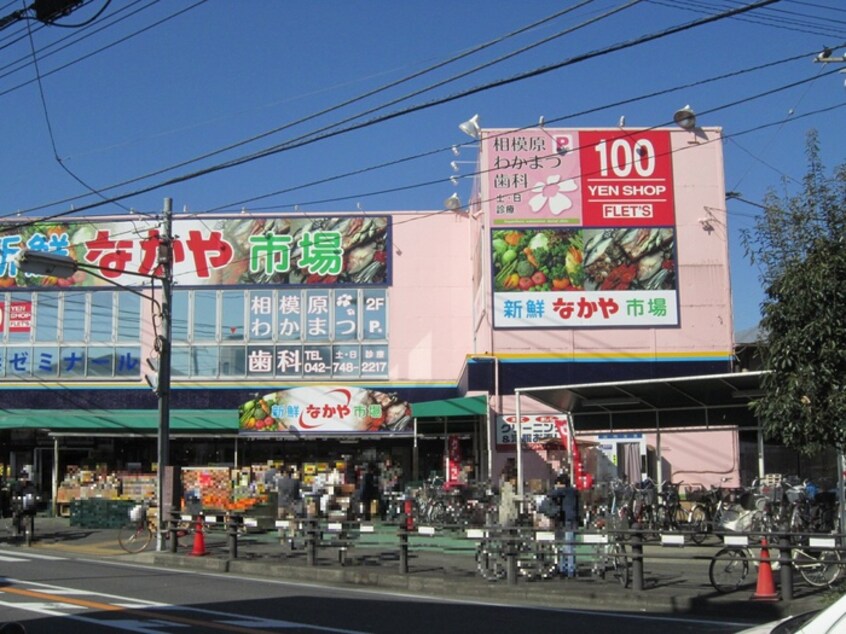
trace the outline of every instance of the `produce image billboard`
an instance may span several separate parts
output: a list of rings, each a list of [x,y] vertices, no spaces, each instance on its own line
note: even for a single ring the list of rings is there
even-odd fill
[[[239,434],[260,436],[271,435],[309,435],[313,436],[332,435],[361,435],[385,433],[413,434],[413,420],[409,403],[398,399],[396,395],[357,387],[298,387],[279,391],[253,398],[239,408]]]
[[[678,323],[676,265],[675,260],[675,231],[669,228],[595,229],[528,228],[492,231],[493,287],[495,326],[499,328],[623,327],[674,325]]]
[[[674,189],[670,132],[666,130],[571,130],[521,129],[484,131],[482,142],[482,166],[487,188],[485,195],[490,222],[494,328],[537,328],[655,327],[679,325]]]

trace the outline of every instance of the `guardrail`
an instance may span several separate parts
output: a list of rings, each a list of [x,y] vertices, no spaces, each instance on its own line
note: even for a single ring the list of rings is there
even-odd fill
[[[577,560],[590,562],[592,575],[611,575],[636,593],[648,590],[645,580],[647,566],[669,561],[714,561],[724,549],[742,551],[742,562],[757,567],[765,561],[777,570],[782,601],[794,599],[794,581],[797,568],[804,579],[814,559],[797,559],[797,552],[834,553],[826,557],[827,566],[835,566],[838,579],[846,562],[843,534],[749,533],[711,533],[707,544],[692,543],[693,532],[676,531],[660,533],[657,540],[644,539],[656,532],[641,530],[636,524],[625,530],[595,530],[577,529],[566,532],[522,526],[506,527],[414,526],[404,518],[397,524],[347,520],[337,521],[314,518],[294,518],[274,521],[272,529],[264,528],[257,519],[236,514],[173,516],[170,530],[176,530],[177,522],[199,522],[210,531],[225,530],[227,558],[238,559],[240,539],[255,533],[278,532],[281,555],[285,546],[290,552],[304,550],[307,566],[317,566],[320,552],[332,551],[338,564],[345,567],[354,563],[353,552],[377,548],[397,553],[398,573],[409,574],[409,560],[413,551],[434,548],[474,556],[479,573],[484,576],[480,557],[494,554],[499,560],[491,563],[493,574],[484,578],[517,584],[522,576],[528,579],[546,578],[556,571],[562,551],[575,548]],[[176,552],[176,539],[170,541],[171,552]],[[444,546],[444,538],[451,540],[452,546]]]

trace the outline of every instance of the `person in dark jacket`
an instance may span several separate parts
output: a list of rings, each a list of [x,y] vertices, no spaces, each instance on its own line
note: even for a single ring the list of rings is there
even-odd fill
[[[364,520],[368,522],[371,518],[371,510],[373,501],[380,499],[379,490],[378,474],[375,465],[369,464],[361,479],[359,486],[358,496],[360,501],[363,506],[362,511]]]
[[[288,468],[282,477],[278,478],[276,483],[278,499],[278,519],[285,519],[291,517],[296,516],[300,498],[300,482],[295,476],[295,472],[293,468]]]
[[[555,506],[556,514],[552,517],[556,530],[556,540],[563,543],[559,552],[559,572],[563,575],[570,577],[576,576],[575,559],[574,532],[579,523],[580,507],[578,490],[572,486],[568,475],[562,474],[556,477],[553,488],[548,495]]]

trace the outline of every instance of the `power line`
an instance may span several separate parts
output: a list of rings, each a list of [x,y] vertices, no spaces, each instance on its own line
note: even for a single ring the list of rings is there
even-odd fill
[[[161,0],[154,0],[150,3],[120,17],[116,17],[146,0],[135,0],[131,3],[122,6],[101,20],[99,29],[82,28],[82,34],[72,33],[47,44],[42,49],[39,56],[39,62],[59,52],[63,51],[88,39],[151,7]],[[4,71],[21,63],[23,65],[0,75],[0,79],[8,77],[32,64],[31,55],[25,54],[19,58],[0,67],[0,71]],[[27,36],[26,29],[22,29],[21,40]],[[39,25],[39,29],[45,26]],[[32,29],[33,34],[37,31]]]
[[[111,197],[112,202],[124,199],[240,165],[284,151],[296,148],[402,116],[487,90],[541,75],[566,66],[628,48],[743,13],[774,3],[779,0],[761,0],[745,6],[702,18],[590,52],[575,56],[554,64],[547,65],[506,78],[471,88],[455,94],[396,111],[328,133],[310,138],[297,143],[276,145],[256,153],[180,176],[127,193]],[[51,218],[61,217],[101,206],[105,203],[91,203],[78,209],[54,214]]]
[[[799,60],[805,60],[817,50],[746,68],[688,83],[626,99],[589,109],[566,114],[550,119],[548,123],[558,123],[571,119],[596,113],[613,108],[638,102],[678,91],[700,86],[777,66],[786,63]],[[418,159],[449,150],[451,147],[443,147],[399,159],[393,161],[355,170],[333,177],[318,180],[297,186],[293,186],[264,195],[227,203],[221,207],[239,206],[272,196],[290,192],[360,174]],[[209,211],[220,211],[220,207]],[[527,127],[534,127],[537,123],[533,124]]]
[[[205,3],[208,0],[197,0],[195,3],[130,34],[125,36],[118,40],[105,45],[89,53],[58,67],[44,73],[42,77],[50,76],[54,74],[125,42],[160,25],[186,13]],[[0,97],[7,95],[34,82],[34,78],[0,92]]]
[[[784,125],[786,121],[793,122],[807,117],[829,112],[846,106],[846,102],[832,106],[818,109],[810,112],[765,124],[760,124],[746,130],[704,141],[703,144],[732,138],[763,130],[771,127]],[[300,204],[318,204],[354,198],[362,198],[418,188],[442,182],[442,178],[437,180],[419,183],[382,190],[376,192],[360,193],[350,196],[306,202]],[[792,87],[801,82],[795,82],[784,86],[704,111],[700,114],[709,114],[763,97]],[[2,227],[6,232],[47,221],[50,218],[34,220],[23,224],[10,227]],[[663,122],[646,129],[649,130],[667,126],[671,122]],[[681,148],[664,153],[671,154],[689,149],[690,148]],[[427,217],[436,214],[453,212],[437,211],[423,216]],[[479,170],[476,174],[485,174],[489,170]],[[577,151],[587,148],[582,147],[573,149]],[[482,203],[489,202],[493,199],[479,201]],[[810,81],[816,79],[815,77],[804,81]],[[634,135],[643,131],[638,130]],[[837,71],[830,71],[829,75]],[[581,177],[587,176],[581,173]],[[418,218],[407,220],[412,221]]]
[[[47,129],[53,152],[54,158],[64,171],[80,184],[88,189],[93,193],[101,197],[104,201],[108,201],[107,197],[89,185],[67,167],[59,156],[45,96],[37,56],[34,40],[31,32],[28,28],[33,60],[33,65],[35,70],[40,99]],[[93,23],[93,19],[102,14],[109,3],[108,1],[101,10],[87,24]],[[118,203],[120,207],[129,212],[128,207]]]
[[[503,79],[473,87],[457,93],[385,114],[326,134],[316,136],[294,143],[278,144],[257,153],[208,168],[195,173],[199,176],[247,163],[260,158],[307,145],[348,132],[361,129],[409,114],[454,101],[471,95],[539,76],[558,69],[669,36],[771,4],[780,0],[760,0],[752,4],[696,20],[637,38],[569,58],[557,63],[543,66]]]
[[[764,10],[752,16],[737,17],[737,21],[788,30],[792,32],[802,32],[817,35],[835,37],[843,37],[843,31],[836,31],[832,30],[839,20],[827,20],[813,21],[805,14],[775,8]],[[697,13],[708,13],[716,8],[713,3],[691,0],[675,0],[671,2],[659,0],[649,0],[652,4]]]
[[[254,136],[192,158],[121,182],[102,189],[107,191],[154,177],[237,148],[293,127],[380,93],[428,73],[506,40],[589,4],[592,0],[585,0],[580,3],[520,28],[505,35],[491,40],[422,70],[330,107]],[[290,143],[303,140],[390,106],[470,74],[466,72],[366,111],[285,142]],[[571,28],[518,51],[522,52],[570,32]],[[498,59],[488,64],[476,67],[471,73],[509,58],[512,54]],[[641,0],[634,0],[623,8],[630,6]],[[60,201],[64,204],[80,197]]]

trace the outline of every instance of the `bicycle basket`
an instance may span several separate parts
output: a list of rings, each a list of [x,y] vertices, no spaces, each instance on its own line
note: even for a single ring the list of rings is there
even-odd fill
[[[132,507],[129,512],[129,516],[131,521],[136,522],[140,522],[144,517],[144,510],[143,505],[138,504]]]
[[[806,497],[805,491],[799,488],[794,488],[792,487],[787,489],[785,493],[788,501],[790,504],[794,504],[798,502],[804,501]]]
[[[751,530],[753,521],[754,513],[749,511],[731,510],[726,510],[723,514],[720,526],[721,529],[733,532],[745,532]]]
[[[647,488],[639,491],[640,498],[646,506],[654,506],[657,502],[657,490],[653,488]]]

